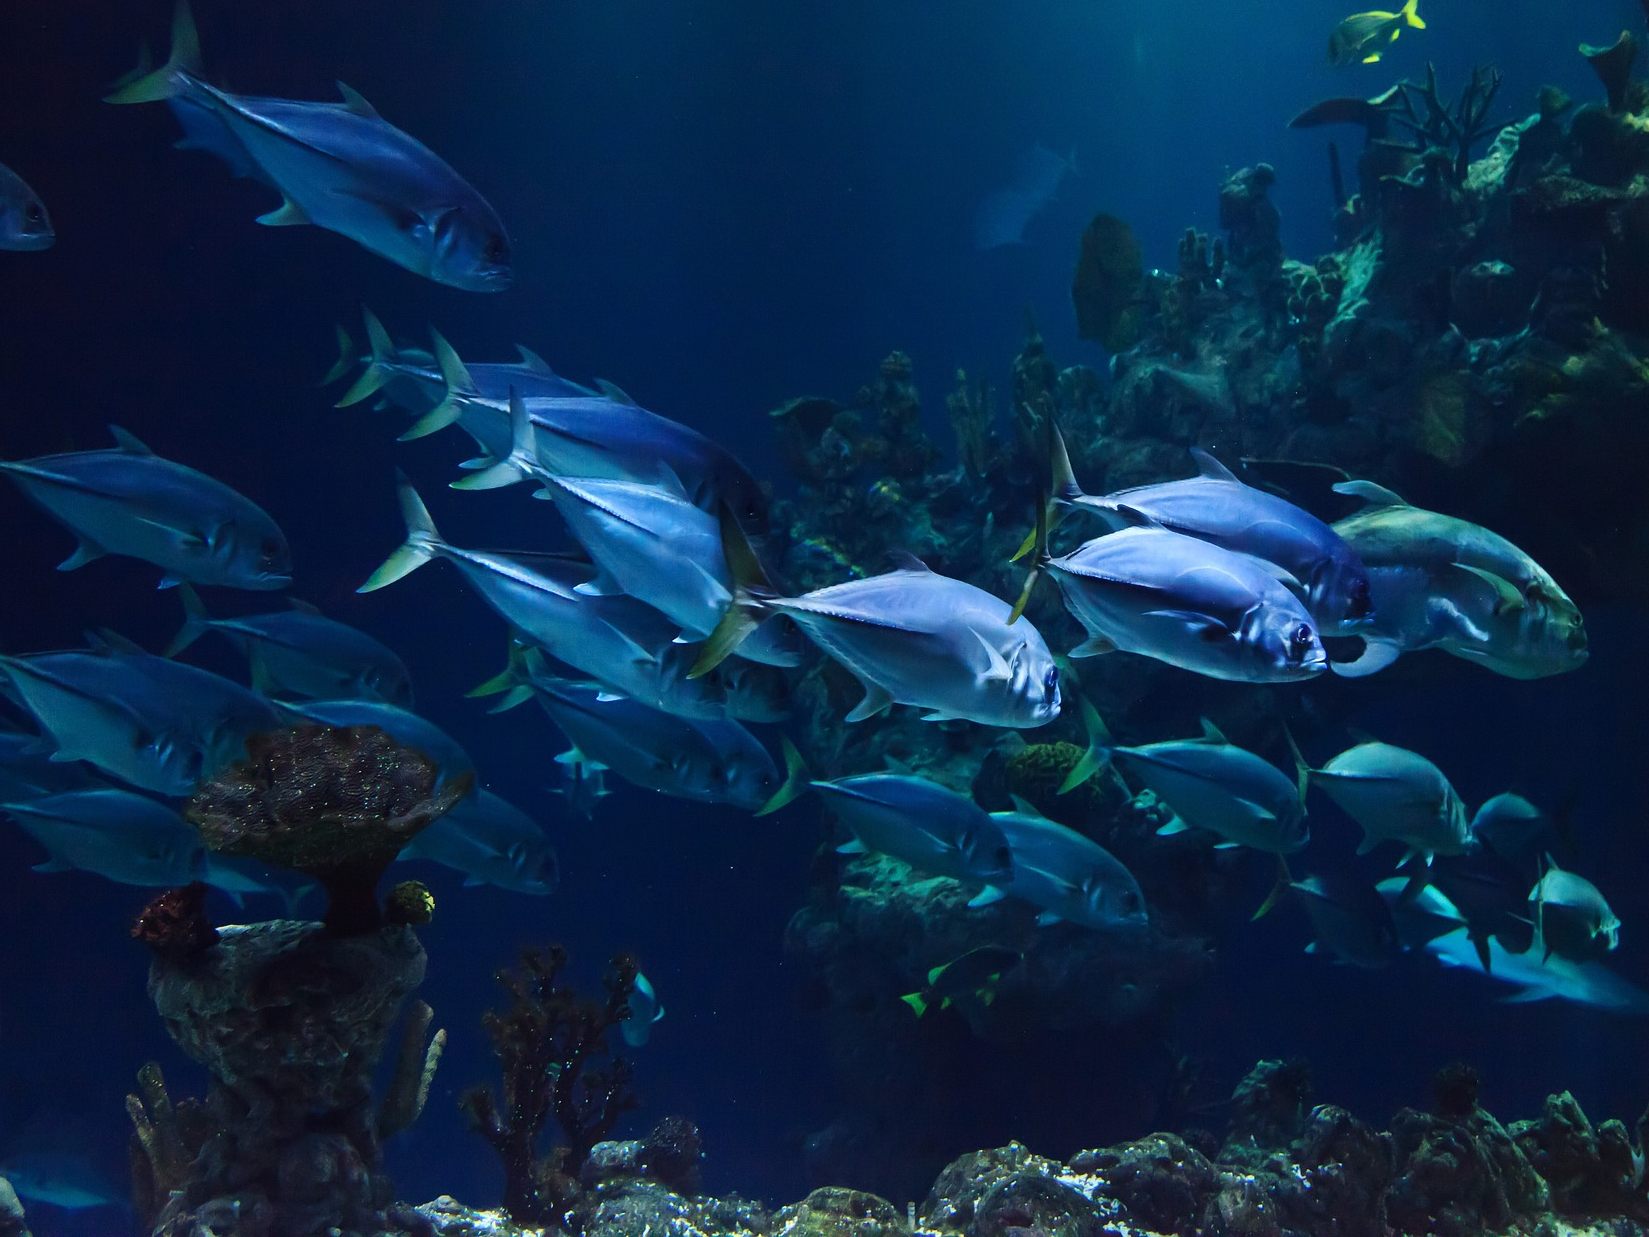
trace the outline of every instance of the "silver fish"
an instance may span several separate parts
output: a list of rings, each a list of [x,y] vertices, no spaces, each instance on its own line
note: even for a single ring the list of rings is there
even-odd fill
[[[1368,969],[1376,969],[1388,965],[1400,951],[1399,933],[1390,907],[1377,891],[1353,881],[1311,876],[1288,886],[1311,920],[1315,939],[1306,948],[1306,953],[1331,955],[1337,961]]]
[[[1105,848],[1074,830],[1046,818],[1025,801],[1017,801],[1015,811],[990,813],[991,820],[1004,832],[1011,856],[1012,875],[1004,892],[1040,909],[1039,923],[1045,925],[1066,921],[1104,932],[1142,928],[1149,922],[1144,895],[1132,873]]]
[[[1357,552],[1369,569],[1375,612],[1371,624],[1349,633],[1363,637],[1367,648],[1355,661],[1333,664],[1335,673],[1355,678],[1382,670],[1403,653],[1435,647],[1511,678],[1532,679],[1577,669],[1588,657],[1587,635],[1580,611],[1547,571],[1507,539],[1468,521],[1408,505],[1394,493],[1365,481],[1336,484],[1335,491],[1365,500],[1369,506],[1332,527]]]
[[[1373,741],[1358,744],[1330,760],[1323,768],[1308,770],[1309,781],[1322,789],[1365,830],[1358,854],[1367,853],[1384,841],[1397,841],[1423,857],[1464,854],[1471,846],[1471,832],[1466,813],[1457,793],[1439,768],[1417,752]]]
[[[787,770],[782,775],[764,746],[743,726],[733,721],[697,721],[670,715],[628,699],[611,697],[597,685],[535,675],[531,683],[541,706],[575,746],[557,759],[563,763],[592,761],[637,786],[677,797],[703,802],[727,804],[765,815],[791,801],[802,785],[800,759],[786,741]]]
[[[1546,958],[1555,953],[1573,961],[1585,961],[1597,958],[1616,949],[1619,943],[1620,920],[1596,885],[1575,873],[1562,869],[1548,857],[1545,868],[1527,899],[1535,925],[1535,946]]]
[[[1557,999],[1634,1016],[1649,1016],[1649,994],[1599,963],[1573,961],[1555,954],[1543,958],[1536,947],[1518,953],[1507,949],[1497,940],[1488,941],[1488,966],[1481,968],[1475,947],[1464,928],[1432,938],[1424,947],[1444,967],[1482,971],[1497,982],[1515,985],[1517,990],[1505,998],[1506,1003],[1525,1003]]]
[[[344,700],[283,702],[279,707],[296,718],[336,727],[377,726],[401,744],[423,754],[435,763],[443,783],[476,771],[474,762],[460,744],[438,726],[419,715],[380,701],[348,699]]]
[[[934,572],[908,555],[899,570],[822,588],[797,597],[777,597],[766,590],[753,556],[734,527],[724,520],[725,543],[739,566],[738,596],[707,643],[693,674],[708,673],[768,617],[781,614],[794,622],[808,638],[861,681],[866,696],[847,716],[849,723],[871,717],[898,703],[928,709],[924,721],[960,719],[1004,727],[1034,728],[1055,719],[1060,709],[1059,673],[1042,636],[1028,623],[1013,624],[1013,607],[976,586]]]
[[[893,856],[922,872],[985,886],[975,905],[999,899],[1014,876],[1012,852],[1004,828],[968,798],[927,779],[909,774],[882,773],[811,782],[854,838],[837,849],[846,855],[872,851]]]
[[[129,1190],[114,1177],[101,1171],[83,1154],[23,1151],[0,1160],[0,1180],[8,1181],[18,1197],[68,1211],[78,1211],[99,1208],[125,1208],[128,1204]]]
[[[89,651],[67,651],[0,657],[0,671],[56,747],[53,760],[83,760],[111,776],[139,788],[174,797],[188,796],[202,780],[242,756],[246,737],[280,727],[280,717],[269,703],[228,678],[149,654],[122,640],[115,644],[105,642]]]
[[[631,995],[627,1004],[630,1016],[620,1023],[620,1031],[626,1043],[633,1048],[643,1047],[648,1041],[653,1028],[666,1014],[651,983],[644,974],[637,972]]]
[[[1372,608],[1369,573],[1353,549],[1327,524],[1283,498],[1247,485],[1207,452],[1194,447],[1191,452],[1198,469],[1197,477],[1125,489],[1102,497],[1085,494],[1076,483],[1065,447],[1055,429],[1053,457],[1055,503],[1102,517],[1114,530],[1138,522],[1130,513],[1141,512],[1157,525],[1280,567],[1285,584],[1302,595],[1313,618],[1321,627],[1353,628],[1369,618]]]
[[[557,854],[541,827],[516,806],[482,788],[415,837],[401,853],[400,859],[425,859],[466,874],[466,885],[489,885],[516,892],[540,896],[550,894],[560,881]]]
[[[119,554],[150,562],[163,570],[162,588],[182,581],[254,590],[278,590],[290,584],[291,559],[286,539],[274,521],[250,500],[205,474],[156,455],[127,431],[111,426],[116,448],[45,456],[25,461],[0,461],[0,469],[33,501],[75,533],[81,544],[58,568],[71,571],[106,554]]]
[[[1070,554],[1046,560],[1043,566],[1057,581],[1067,608],[1089,632],[1089,638],[1070,652],[1074,658],[1119,650],[1136,653],[1214,678],[1248,682],[1290,682],[1312,677],[1326,668],[1327,659],[1314,621],[1294,593],[1278,578],[1277,569],[1254,558],[1157,526],[1135,526],[1089,541]]]
[[[569,810],[586,821],[592,821],[600,801],[612,793],[605,783],[605,769],[597,763],[578,760],[572,760],[557,764],[562,771],[562,784],[549,789],[549,793],[564,800]]]
[[[281,193],[282,205],[258,218],[265,226],[315,225],[347,237],[373,253],[439,283],[472,291],[501,291],[512,284],[509,242],[496,212],[469,184],[429,149],[383,119],[361,95],[340,83],[341,104],[240,96],[208,85],[201,78],[199,40],[186,0],[180,0],[174,16],[171,58],[164,66],[126,83],[106,98],[115,103],[170,101],[192,143],[222,157],[235,173],[253,176]]]
[[[1304,781],[1287,776],[1268,761],[1229,742],[1211,723],[1204,721],[1204,734],[1198,739],[1165,741],[1130,747],[1115,744],[1097,711],[1082,697],[1082,715],[1089,734],[1089,749],[1067,778],[1062,790],[1072,789],[1097,770],[1110,763],[1155,793],[1175,813],[1179,823],[1163,827],[1162,833],[1178,832],[1189,826],[1215,834],[1225,842],[1281,856],[1296,853],[1306,846],[1310,836],[1303,799]]]
[[[224,635],[249,655],[254,689],[267,695],[331,699],[361,697],[376,699],[405,708],[413,704],[410,676],[401,658],[371,636],[296,602],[291,610],[231,618],[212,618],[195,592],[186,585],[178,589],[186,611],[186,621],[166,651],[167,657],[175,657],[210,630]]]
[[[67,792],[3,806],[3,810],[47,851],[50,859],[34,867],[37,872],[85,871],[119,883],[150,887],[174,887],[206,878],[205,853],[198,833],[168,806],[127,790],[105,788]]]
[[[23,251],[38,251],[48,249],[55,243],[56,235],[43,201],[13,170],[0,164],[0,250]]]

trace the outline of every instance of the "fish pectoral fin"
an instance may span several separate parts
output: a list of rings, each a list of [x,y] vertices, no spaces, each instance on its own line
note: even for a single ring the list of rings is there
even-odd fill
[[[1193,611],[1174,609],[1146,611],[1145,616],[1178,623],[1204,642],[1215,643],[1231,638],[1233,633],[1227,625],[1208,615]]]
[[[58,565],[57,570],[65,572],[77,569],[101,557],[105,556],[106,552],[102,548],[87,540],[82,540],[73,553]]]
[[[877,715],[889,709],[894,702],[891,693],[881,685],[864,681],[865,694],[862,700],[846,717],[846,722],[857,722]]]
[[[835,847],[837,854],[845,856],[861,855],[869,853],[869,849],[864,842],[857,838],[853,838]]]
[[[936,709],[922,716],[921,720],[925,722],[947,722],[967,719],[956,713]]]
[[[1470,573],[1488,584],[1494,592],[1496,599],[1494,612],[1498,614],[1516,610],[1525,607],[1527,603],[1522,591],[1512,582],[1491,571],[1456,561],[1454,567]]]
[[[1006,895],[1004,891],[998,887],[986,884],[980,892],[968,901],[967,906],[975,909],[991,905],[1004,899]]]
[[[298,226],[311,224],[312,221],[304,210],[288,197],[283,201],[282,205],[257,217],[256,222],[264,226],[271,227]]]
[[[1155,830],[1155,836],[1163,837],[1176,835],[1189,832],[1191,827],[1180,817],[1176,815]]]
[[[994,644],[982,633],[975,629],[969,629],[986,654],[987,666],[980,676],[980,681],[1010,681],[1012,672],[1006,660]]]
[[[1330,668],[1333,673],[1342,677],[1353,678],[1365,677],[1388,667],[1396,661],[1403,651],[1401,645],[1394,641],[1364,637],[1364,649],[1358,657],[1349,661],[1331,661]]]
[[[1044,911],[1037,915],[1035,922],[1038,927],[1048,927],[1063,922],[1063,917],[1052,911]]]
[[[1445,639],[1452,635],[1478,643],[1487,643],[1491,638],[1451,601],[1444,598],[1434,598],[1428,603],[1427,618],[1436,639]]]
[[[624,595],[625,590],[618,582],[604,572],[601,572],[591,579],[575,586],[574,591],[585,596],[613,596]]]
[[[1107,637],[1096,635],[1088,638],[1070,650],[1069,656],[1075,658],[1082,658],[1107,654],[1117,651],[1118,646]]]

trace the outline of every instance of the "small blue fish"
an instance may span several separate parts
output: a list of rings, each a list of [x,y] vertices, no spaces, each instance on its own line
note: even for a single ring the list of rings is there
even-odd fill
[[[175,887],[206,878],[205,853],[198,833],[170,807],[126,790],[109,788],[66,792],[0,807],[48,852],[49,860],[34,867],[36,872],[86,871],[119,883],[148,887]]]
[[[837,849],[843,854],[858,854],[870,851],[891,855],[920,871],[985,886],[973,905],[982,905],[1000,899],[1013,877],[1013,856],[1004,828],[972,800],[929,779],[907,774],[882,773],[811,782],[854,838]]]
[[[486,885],[537,896],[549,895],[559,883],[559,857],[542,829],[523,811],[491,792],[481,788],[415,837],[401,853],[400,859],[425,859],[466,874],[466,885]]]
[[[235,682],[206,671],[149,654],[125,641],[107,635],[91,650],[52,652],[0,658],[0,673],[56,747],[54,761],[83,760],[109,775],[138,788],[173,797],[189,796],[201,781],[242,756],[247,736],[279,728],[281,719],[271,704]]]
[[[207,631],[219,631],[249,656],[254,689],[266,695],[330,699],[365,697],[407,708],[413,704],[410,676],[400,657],[371,636],[296,602],[291,610],[231,618],[212,618],[195,592],[186,585],[179,589],[186,611],[186,622],[166,651],[168,658],[177,656]]]
[[[50,248],[55,243],[56,235],[43,201],[16,173],[0,164],[0,250],[23,251],[38,251]]]
[[[386,121],[356,92],[340,83],[341,104],[241,96],[210,86],[200,78],[199,40],[186,0],[179,0],[174,16],[171,60],[160,68],[129,81],[106,98],[110,103],[170,102],[190,144],[221,157],[235,174],[254,177],[282,194],[282,205],[259,218],[267,226],[315,225],[347,237],[368,250],[433,281],[470,291],[499,292],[512,284],[509,241],[494,209],[465,181],[429,149]]]
[[[620,1023],[621,1036],[631,1048],[643,1047],[649,1040],[653,1027],[664,1018],[665,1012],[652,985],[645,975],[638,971],[627,1006],[630,1016]]]
[[[1398,841],[1422,857],[1464,854],[1473,842],[1464,806],[1447,778],[1433,762],[1416,753],[1393,745],[1371,741],[1358,744],[1330,760],[1323,768],[1306,771],[1311,783],[1318,786],[1365,830],[1358,854],[1368,853],[1383,841]]]
[[[278,590],[291,584],[291,556],[285,537],[273,520],[250,500],[203,473],[157,456],[127,431],[111,426],[116,448],[45,456],[25,461],[0,461],[0,468],[37,504],[78,535],[80,547],[58,567],[67,572],[107,554],[119,554],[150,562],[163,570],[162,588],[182,581],[253,590]]]
[[[1101,931],[1125,931],[1144,927],[1150,922],[1144,894],[1132,872],[1106,849],[1078,832],[1045,817],[1026,802],[1018,799],[1015,811],[990,813],[991,820],[1004,832],[1012,858],[1012,876],[1004,890],[1009,896],[1030,903],[1042,912],[1037,921],[1045,926],[1064,921]]]

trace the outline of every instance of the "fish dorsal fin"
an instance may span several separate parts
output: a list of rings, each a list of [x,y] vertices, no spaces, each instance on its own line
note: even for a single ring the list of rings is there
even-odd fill
[[[1199,476],[1208,480],[1243,484],[1237,476],[1208,451],[1199,447],[1192,447],[1189,452],[1197,466]]]
[[[1041,819],[1047,819],[1032,803],[1020,795],[1010,793],[1010,799],[1016,812],[1020,814]]]
[[[525,368],[535,373],[543,376],[554,377],[554,372],[551,368],[538,353],[524,345],[517,344],[516,348],[520,359],[520,364]]]
[[[91,650],[99,654],[107,655],[115,653],[141,654],[146,651],[131,639],[111,629],[104,628],[86,631],[85,637]]]
[[[915,769],[910,763],[895,756],[890,753],[884,753],[884,768],[891,773],[903,776],[916,776]]]
[[[1395,506],[1409,506],[1407,502],[1394,492],[1375,483],[1363,480],[1353,480],[1335,484],[1331,489],[1336,493],[1360,499],[1370,506],[1380,507]]]
[[[109,430],[119,449],[130,454],[145,456],[151,456],[155,453],[144,443],[129,431],[117,425],[109,425]]]
[[[1125,526],[1154,529],[1165,528],[1158,520],[1140,509],[1125,503],[1115,503],[1107,509],[1121,519]]]
[[[894,549],[887,552],[887,558],[891,562],[893,570],[906,571],[914,571],[932,574],[932,569],[920,558],[914,554],[900,549]]]
[[[342,81],[336,81],[336,85],[347,111],[358,116],[374,119],[382,119],[376,109],[357,91]]]
[[[655,484],[658,489],[685,502],[690,502],[690,496],[680,476],[668,462],[660,460],[656,469],[657,477]]]
[[[308,615],[319,616],[323,613],[316,605],[297,598],[288,598],[290,608],[294,611]]]
[[[616,384],[608,380],[597,378],[596,385],[602,395],[612,402],[632,407],[638,406],[635,400],[626,392]]]
[[[948,967],[948,963],[934,967],[927,972],[927,982],[930,986],[935,983]]]
[[[1229,745],[1229,741],[1223,733],[1210,719],[1203,717],[1200,721],[1202,736],[1207,741],[1223,745]]]

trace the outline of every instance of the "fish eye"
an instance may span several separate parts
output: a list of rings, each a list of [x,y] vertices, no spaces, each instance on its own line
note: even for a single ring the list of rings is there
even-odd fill
[[[1059,684],[1059,673],[1057,667],[1050,667],[1044,677],[1043,688],[1046,696],[1051,697],[1058,692]]]
[[[482,253],[483,260],[491,264],[502,265],[509,259],[508,244],[503,236],[497,233],[490,233],[488,237]]]
[[[1314,631],[1308,624],[1301,624],[1293,630],[1290,639],[1291,650],[1298,654],[1302,654],[1311,649],[1314,641]]]
[[[40,223],[44,221],[44,211],[38,202],[30,202],[25,209],[25,217],[29,223]]]
[[[1354,619],[1367,617],[1373,610],[1370,585],[1367,577],[1359,577],[1352,581],[1348,594],[1347,616]]]

